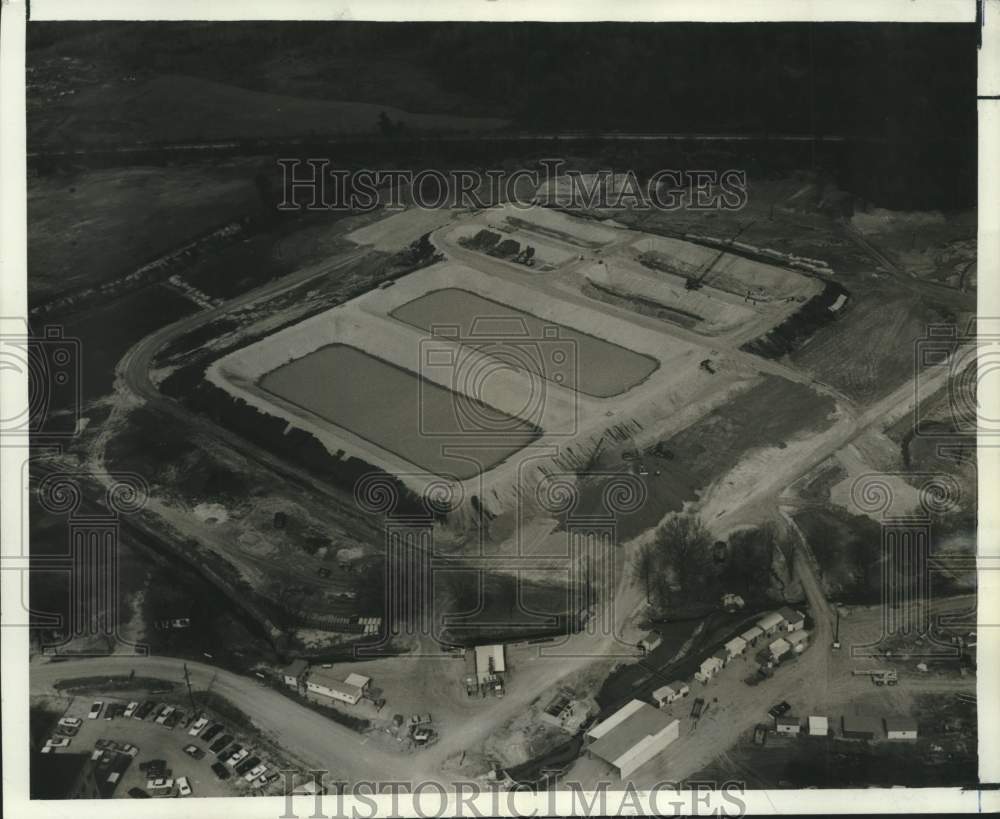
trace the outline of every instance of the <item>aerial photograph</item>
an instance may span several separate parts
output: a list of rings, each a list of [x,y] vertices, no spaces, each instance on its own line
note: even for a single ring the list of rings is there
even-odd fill
[[[30,621],[30,792],[31,800],[333,796],[418,789],[569,795],[607,788],[608,804],[577,811],[614,814],[620,791],[707,783],[738,807],[744,790],[979,787],[977,692],[977,33],[975,24],[832,23],[112,22],[28,22],[25,67],[30,460],[23,467],[29,563],[22,604]]]

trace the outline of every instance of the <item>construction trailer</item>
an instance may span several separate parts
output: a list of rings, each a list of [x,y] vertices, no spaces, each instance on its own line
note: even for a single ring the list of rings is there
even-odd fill
[[[776,612],[771,612],[761,617],[756,624],[761,630],[763,634],[768,636],[783,627],[784,621],[780,614]]]
[[[320,668],[311,670],[306,678],[306,687],[309,692],[353,705],[357,704],[365,694],[371,679],[358,674],[350,674],[346,680],[342,680],[330,670]]]
[[[740,637],[734,637],[725,644],[724,649],[728,656],[728,659],[731,660],[744,653],[748,643]]]
[[[640,700],[631,700],[628,704],[589,730],[586,735],[588,756],[603,760],[612,766],[623,779],[654,758],[679,737],[679,720],[670,718],[661,711]]]
[[[685,683],[677,681],[668,685],[660,687],[652,692],[652,696],[659,708],[663,708],[671,703],[688,695],[690,691],[689,686]]]
[[[785,639],[795,653],[800,653],[807,648],[809,635],[805,630],[798,630],[788,634]]]
[[[805,618],[802,613],[788,607],[784,607],[777,612],[784,622],[784,627],[786,631],[791,632],[804,629],[805,625]]]

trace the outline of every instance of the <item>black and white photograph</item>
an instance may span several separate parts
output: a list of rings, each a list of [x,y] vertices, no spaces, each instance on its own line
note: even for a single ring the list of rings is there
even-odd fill
[[[996,152],[980,131],[1000,100],[984,87],[984,32],[1000,3],[915,3],[904,18],[817,20],[717,8],[719,19],[630,19],[626,8],[575,20],[568,4],[540,5],[534,21],[500,2],[470,4],[465,19],[366,19],[364,6],[307,20],[274,3],[274,19],[36,18],[43,4],[4,4],[4,43],[24,56],[4,63],[4,170],[4,251],[0,340],[4,501],[4,783],[16,768],[30,816],[145,816],[142,806],[92,800],[187,799],[154,809],[157,816],[477,816],[996,810],[996,652],[997,530],[986,520],[997,424],[996,241]]]

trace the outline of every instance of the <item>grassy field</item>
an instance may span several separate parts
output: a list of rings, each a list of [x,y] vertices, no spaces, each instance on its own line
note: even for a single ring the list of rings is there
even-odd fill
[[[34,304],[123,276],[172,249],[231,220],[258,213],[261,207],[254,185],[254,170],[244,162],[226,165],[171,167],[136,167],[34,176],[28,180],[28,235],[29,301]]]

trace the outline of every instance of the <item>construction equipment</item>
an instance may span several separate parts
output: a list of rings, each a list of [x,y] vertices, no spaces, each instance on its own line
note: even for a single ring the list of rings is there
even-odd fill
[[[888,685],[893,686],[898,684],[898,673],[894,670],[876,669],[878,670],[862,670],[856,669],[851,672],[855,676],[870,676],[876,686]]]
[[[754,224],[753,220],[744,225],[726,242],[718,253],[704,268],[699,274],[692,278],[687,279],[685,286],[687,290],[697,290],[704,286],[705,281],[709,274],[719,261],[723,258],[739,236],[746,230]]]

